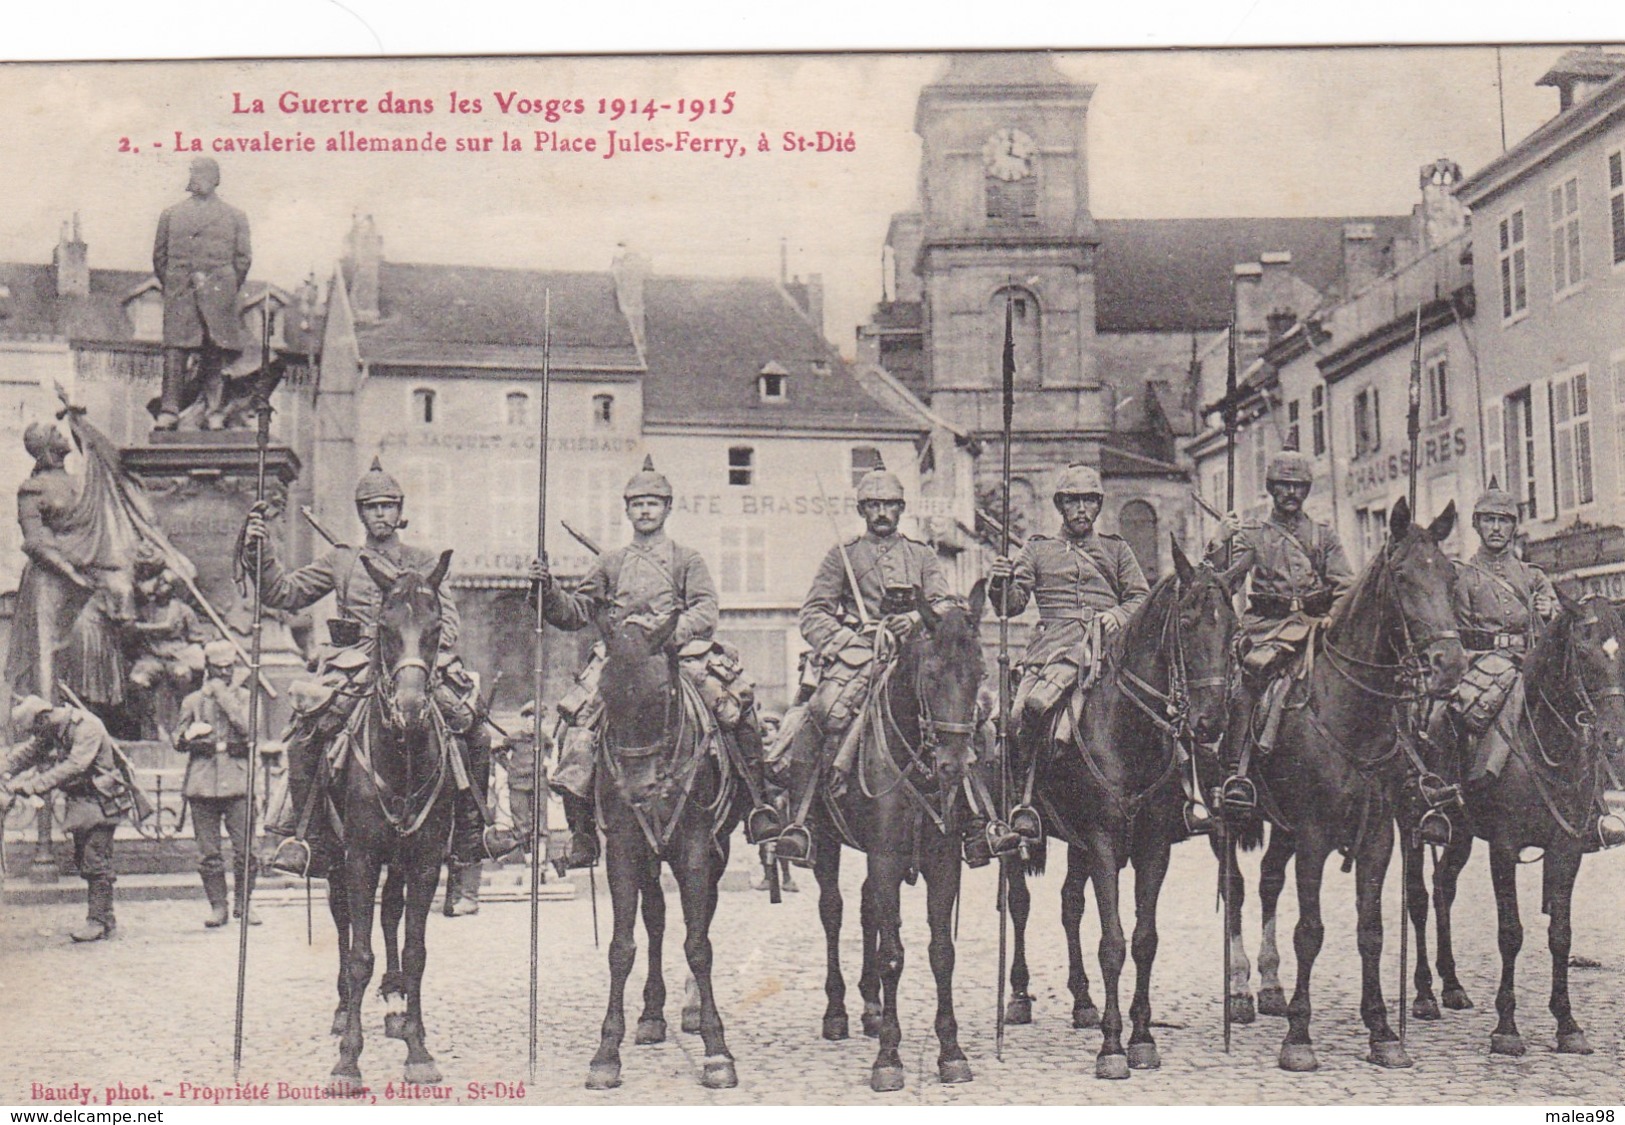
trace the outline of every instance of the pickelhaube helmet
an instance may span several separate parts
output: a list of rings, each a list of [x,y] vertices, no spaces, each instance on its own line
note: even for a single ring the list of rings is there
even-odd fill
[[[1104,495],[1103,482],[1097,469],[1088,465],[1075,463],[1068,466],[1058,478],[1053,493],[1054,498],[1066,495]]]
[[[859,503],[867,501],[905,501],[905,495],[903,486],[898,476],[883,468],[875,468],[866,473],[859,481],[856,491],[856,498]]]
[[[1486,515],[1508,516],[1517,519],[1520,515],[1518,502],[1514,496],[1500,488],[1497,479],[1492,477],[1488,487],[1476,500],[1473,510],[1473,516]]]
[[[43,698],[31,693],[19,700],[12,709],[10,717],[12,726],[15,731],[23,731],[32,728],[38,716],[52,709],[51,704]]]
[[[204,653],[205,661],[210,665],[217,667],[231,667],[236,661],[236,651],[230,642],[223,639],[217,639],[204,646]]]
[[[666,477],[655,470],[651,455],[646,454],[642,468],[629,479],[623,492],[623,499],[627,501],[642,497],[652,497],[670,501],[673,497],[672,486]]]
[[[398,482],[391,475],[384,471],[379,458],[375,456],[369,469],[358,481],[355,492],[355,501],[358,505],[370,502],[389,501],[399,504],[404,504],[404,491]]]
[[[1309,457],[1295,449],[1285,449],[1276,454],[1268,464],[1266,472],[1266,484],[1278,482],[1289,483],[1313,484],[1313,467]]]

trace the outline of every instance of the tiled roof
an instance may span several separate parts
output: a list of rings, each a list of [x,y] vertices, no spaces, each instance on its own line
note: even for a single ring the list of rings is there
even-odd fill
[[[151,274],[139,271],[98,269],[90,270],[90,294],[86,297],[59,297],[56,292],[53,266],[35,263],[0,263],[0,284],[7,291],[0,299],[0,336],[61,336],[72,340],[117,342],[131,339],[133,329],[124,311],[123,302]]]
[[[1587,48],[1565,52],[1559,59],[1535,84],[1542,86],[1558,86],[1572,79],[1608,79],[1625,72],[1625,54],[1608,52],[1595,48]]]

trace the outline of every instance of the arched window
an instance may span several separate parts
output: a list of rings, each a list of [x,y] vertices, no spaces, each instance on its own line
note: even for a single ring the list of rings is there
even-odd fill
[[[605,428],[612,426],[614,419],[614,396],[607,393],[602,393],[592,396],[592,419],[595,426]]]
[[[424,425],[430,425],[435,423],[437,419],[437,395],[433,389],[425,388],[417,388],[412,391],[412,421],[417,424]]]
[[[1133,499],[1124,504],[1118,516],[1119,533],[1128,543],[1148,580],[1155,581],[1160,572],[1158,550],[1158,516],[1151,504],[1141,499]]]
[[[508,427],[522,427],[529,425],[529,405],[530,397],[525,391],[511,391],[505,395],[505,422]]]
[[[1037,297],[1030,289],[1014,286],[1002,288],[995,293],[990,301],[988,318],[992,377],[994,386],[1002,385],[1005,328],[1007,311],[1014,345],[1015,381],[1017,386],[1036,387],[1042,384],[1040,340],[1041,312]]]

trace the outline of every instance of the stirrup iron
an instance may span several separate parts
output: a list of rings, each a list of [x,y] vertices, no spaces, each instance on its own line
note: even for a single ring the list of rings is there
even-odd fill
[[[775,849],[777,858],[798,866],[809,868],[813,866],[815,854],[813,841],[809,831],[803,824],[793,823],[784,827],[778,836]]]
[[[308,842],[297,837],[290,836],[282,840],[273,854],[269,865],[276,870],[299,877],[306,877],[309,872],[312,852]]]
[[[1042,841],[1044,837],[1042,818],[1035,808],[1027,804],[1021,804],[1011,810],[1007,824],[1007,828],[1028,843],[1036,843]],[[989,825],[990,830],[994,821],[990,820]]]
[[[1449,847],[1453,838],[1453,826],[1448,816],[1438,806],[1427,810],[1420,818],[1417,829],[1420,840],[1424,843],[1440,847]]]
[[[1251,779],[1238,774],[1230,776],[1223,782],[1219,796],[1220,803],[1227,812],[1252,813],[1258,809],[1258,799],[1256,787]]]
[[[778,810],[770,805],[758,805],[750,810],[745,819],[746,841],[753,846],[770,842],[779,837],[783,829]]]

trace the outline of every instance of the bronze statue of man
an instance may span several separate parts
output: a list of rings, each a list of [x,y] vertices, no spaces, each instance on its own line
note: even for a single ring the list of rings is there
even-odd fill
[[[152,262],[162,290],[164,304],[162,396],[155,429],[175,430],[183,410],[200,396],[203,401],[203,429],[223,429],[224,365],[244,351],[243,332],[238,310],[238,298],[252,262],[247,215],[216,196],[221,174],[217,162],[205,156],[192,160],[187,198],[165,209],[158,222]]]

